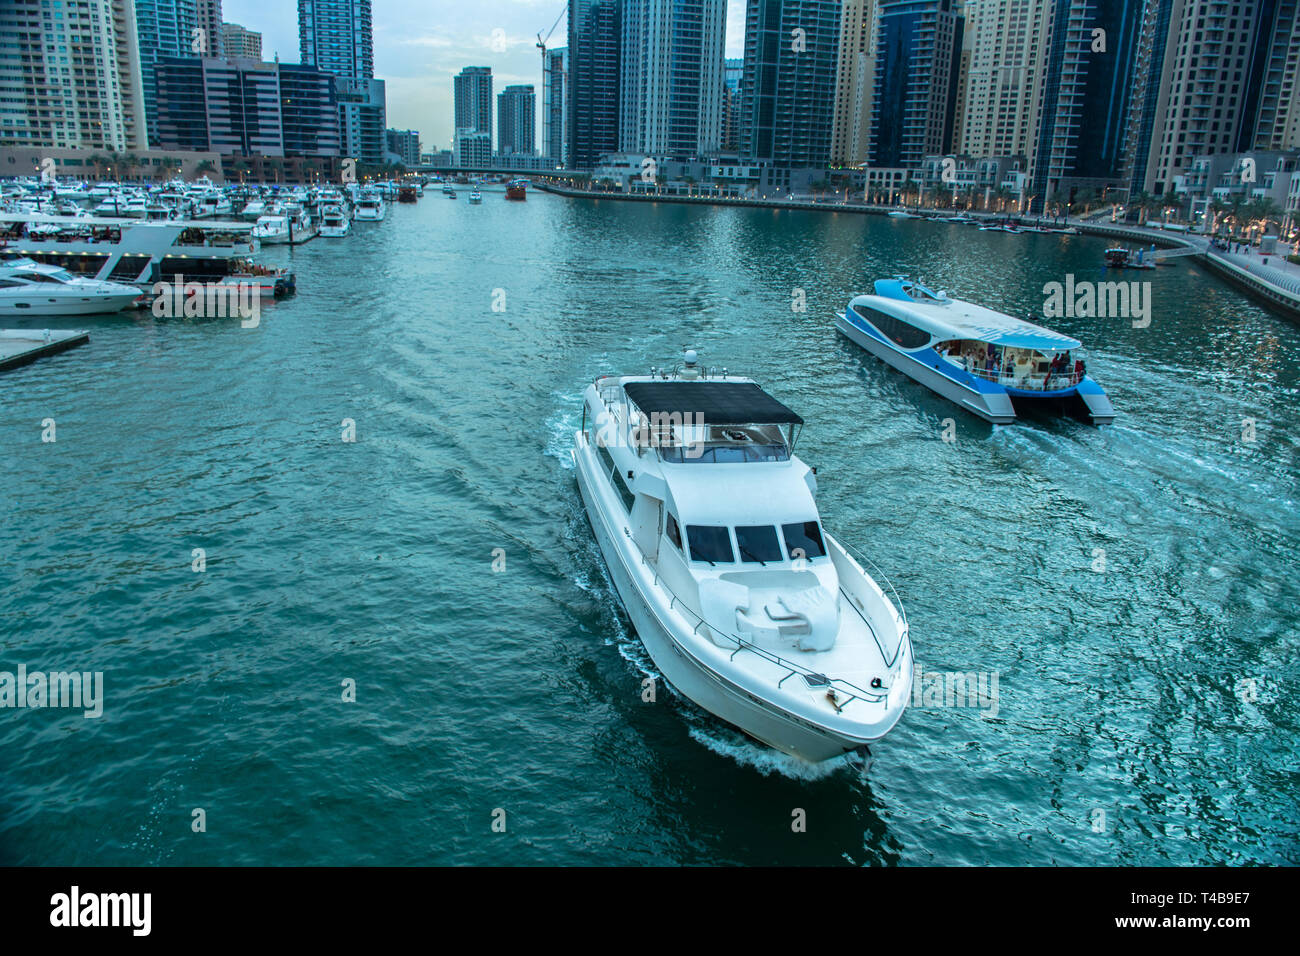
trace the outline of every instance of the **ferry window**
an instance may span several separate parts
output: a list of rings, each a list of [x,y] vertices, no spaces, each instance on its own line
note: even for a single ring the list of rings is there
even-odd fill
[[[782,561],[783,557],[774,526],[767,525],[763,526],[739,526],[735,529],[737,545],[742,562],[756,562],[761,563]]]
[[[687,526],[687,535],[691,559],[713,563],[735,563],[729,532],[726,527],[704,526],[693,526]]]
[[[809,521],[782,525],[787,550],[793,559],[800,555],[809,559],[824,556],[826,552],[817,521]]]
[[[682,541],[680,529],[677,520],[670,512],[666,517],[666,534],[669,540],[680,550],[682,550]]]
[[[868,321],[887,338],[902,349],[915,349],[929,344],[931,336],[926,332],[881,311],[861,304],[856,304],[852,307],[860,316]]]

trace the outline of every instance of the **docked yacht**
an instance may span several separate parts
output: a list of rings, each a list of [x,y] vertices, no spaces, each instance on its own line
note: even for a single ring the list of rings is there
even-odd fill
[[[836,328],[849,339],[898,370],[978,416],[996,424],[1011,424],[1027,406],[1054,402],[1074,409],[1098,425],[1111,424],[1116,414],[1103,389],[1086,372],[1079,341],[1062,334],[931,289],[901,276],[874,282],[874,294],[855,296],[835,319]]]
[[[330,205],[323,208],[320,230],[321,237],[346,237],[350,231],[350,221],[340,206]]]
[[[382,221],[386,215],[386,204],[381,194],[376,190],[368,188],[359,193],[354,210],[354,216],[355,220]]]
[[[442,191],[445,196],[450,199],[457,199],[457,194],[455,187],[450,182],[443,185]]]
[[[290,241],[290,221],[288,215],[280,214],[278,215],[262,215],[256,222],[251,231],[251,236],[265,245],[272,244],[282,244]]]
[[[41,264],[24,257],[9,257],[0,262],[0,316],[66,316],[116,312],[130,305],[143,294],[140,288],[120,283],[79,277],[58,266]]]
[[[823,530],[815,502],[816,476],[792,451],[804,420],[749,379],[697,368],[693,351],[679,371],[599,378],[584,391],[584,422],[571,453],[588,517],[624,608],[655,664],[672,686],[700,706],[769,746],[812,762],[859,750],[884,735],[899,721],[912,692],[913,660],[906,618],[901,609],[837,540]]]
[[[246,221],[255,222],[262,216],[268,213],[268,204],[264,199],[258,198],[253,198],[243,207],[240,213],[240,218]]]

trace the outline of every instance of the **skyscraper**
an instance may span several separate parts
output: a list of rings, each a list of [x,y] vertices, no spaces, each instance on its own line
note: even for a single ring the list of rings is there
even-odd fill
[[[199,17],[198,0],[135,0],[136,23],[143,94],[149,140],[152,145],[158,142],[155,102],[156,97],[155,64],[160,57],[201,56],[207,55],[207,36],[201,32]]]
[[[1267,51],[1261,77],[1257,115],[1253,147],[1264,150],[1300,150],[1300,0],[1277,0],[1271,20],[1263,32],[1267,40]]]
[[[956,81],[959,71],[963,18],[954,11],[952,0],[887,0],[880,4],[877,38],[876,78],[871,127],[870,162],[871,166],[918,168],[924,156],[950,152],[956,100]]]
[[[371,0],[298,0],[298,15],[301,63],[336,76],[335,85],[344,155],[368,163],[383,163],[386,155],[386,115],[384,82],[374,78]]]
[[[840,18],[840,0],[748,0],[747,7],[741,125],[741,154],[754,161],[766,160],[781,168],[826,167],[830,156]]]
[[[969,0],[961,12],[969,25],[964,34],[971,42],[963,92],[963,125],[954,131],[953,152],[979,157],[1024,156],[1029,160],[1031,171],[1046,86],[1049,40],[1052,35],[1052,7],[1062,5],[1053,0]],[[1067,31],[1058,31],[1063,38]]]
[[[569,0],[568,19],[569,92],[567,97],[569,108],[569,141],[566,165],[572,169],[589,169],[594,167],[600,155],[617,151],[619,130],[619,100],[621,28],[621,0]]]
[[[493,131],[493,81],[490,67],[482,66],[465,67],[454,79],[454,130],[471,130],[491,136]]]
[[[567,96],[568,53],[567,48],[546,49],[543,58],[543,154],[563,164],[567,155],[568,137],[567,121],[568,117]]]
[[[1239,0],[1230,4],[1218,0],[1144,0],[1136,54],[1133,106],[1130,112],[1126,161],[1131,190],[1162,193],[1171,188],[1194,156],[1239,150],[1254,131],[1255,117],[1249,114],[1256,92],[1252,59],[1267,6],[1270,10],[1277,0]]]
[[[536,155],[535,119],[536,107],[535,87],[531,85],[508,85],[498,98],[498,151],[503,154]]]
[[[134,0],[82,0],[78,13],[31,4],[0,3],[0,29],[7,55],[0,56],[0,140],[7,145],[123,151],[146,148],[148,143]]]
[[[869,142],[872,103],[875,80],[875,41],[877,25],[877,0],[844,0],[841,17],[840,38],[836,71],[836,86],[831,143],[831,163],[837,165],[858,165],[867,161]]]
[[[621,151],[686,159],[718,151],[721,142],[724,80],[725,0],[624,0],[622,18],[619,145]]]
[[[298,18],[301,62],[339,76],[368,79],[373,77],[373,38],[370,0],[298,0]]]
[[[1051,42],[1046,52],[1045,85],[1041,101],[1041,120],[1031,156],[1030,170],[1035,197],[1040,201],[1050,198],[1068,199],[1076,188],[1089,188],[1101,193],[1106,187],[1123,185],[1124,148],[1138,39],[1140,0],[1052,0]]]
[[[195,0],[197,27],[203,31],[200,37],[201,50],[197,51],[204,56],[223,56],[222,33],[222,13],[221,0]]]

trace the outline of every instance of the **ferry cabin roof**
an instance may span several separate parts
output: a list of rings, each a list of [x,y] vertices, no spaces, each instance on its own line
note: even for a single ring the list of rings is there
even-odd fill
[[[925,289],[920,295],[908,293],[907,288],[916,288],[896,280],[877,281],[875,296],[858,296],[852,300],[851,307],[862,318],[873,324],[904,350],[922,348],[934,342],[956,340],[975,340],[1004,347],[1029,349],[1042,352],[1056,352],[1079,349],[1082,345],[1078,340],[1020,319],[972,303],[936,296]],[[910,339],[903,329],[902,344],[886,327],[891,321],[906,323],[911,329],[929,335],[928,341],[914,335]]]

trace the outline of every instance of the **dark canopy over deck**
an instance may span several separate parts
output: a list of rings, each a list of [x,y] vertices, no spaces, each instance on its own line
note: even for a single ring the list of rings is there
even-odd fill
[[[674,414],[710,425],[785,424],[803,425],[803,419],[786,406],[763,391],[758,385],[750,383],[702,381],[669,381],[665,382],[631,382],[624,387],[628,398],[649,416]]]

